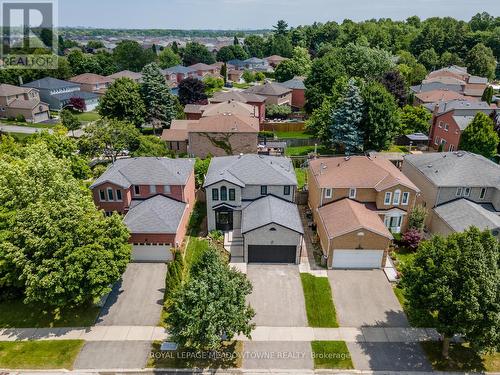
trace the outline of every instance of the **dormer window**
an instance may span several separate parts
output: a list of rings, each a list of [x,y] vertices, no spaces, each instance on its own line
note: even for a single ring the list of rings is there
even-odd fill
[[[267,186],[263,185],[262,187],[261,185],[261,195],[267,195],[268,193],[268,191]]]
[[[351,199],[355,199],[356,197],[356,188],[350,188],[349,191],[349,198]]]
[[[134,194],[136,195],[140,195],[140,186],[138,185],[134,185]]]
[[[122,201],[122,194],[121,190],[116,190],[116,198],[118,201]]]
[[[99,190],[99,193],[100,201],[105,201],[106,199],[105,191],[103,190]]]
[[[487,188],[486,190],[486,188],[481,188],[480,195],[479,197],[482,201],[485,197]]]
[[[329,199],[332,198],[332,189],[330,188],[326,188],[325,191],[324,196],[325,194],[325,198]]]
[[[284,195],[290,195],[290,187],[291,186],[288,185],[284,186]]]

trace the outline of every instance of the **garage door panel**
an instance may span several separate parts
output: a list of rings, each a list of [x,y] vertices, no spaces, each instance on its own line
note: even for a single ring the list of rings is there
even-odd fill
[[[132,253],[131,260],[134,262],[153,262],[164,263],[173,260],[173,256],[169,245],[133,245],[132,249]]]
[[[381,268],[382,261],[384,253],[384,250],[342,250],[334,250],[333,255],[333,268],[350,269],[366,269]]]
[[[248,263],[296,263],[296,253],[297,249],[296,246],[289,246],[267,245],[248,245]]]

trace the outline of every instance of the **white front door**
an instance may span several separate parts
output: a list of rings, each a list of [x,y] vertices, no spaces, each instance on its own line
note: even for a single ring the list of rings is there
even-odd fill
[[[401,227],[403,219],[403,215],[396,215],[390,216],[392,215],[386,215],[384,219],[384,223],[387,228],[393,233],[400,233],[401,231]]]

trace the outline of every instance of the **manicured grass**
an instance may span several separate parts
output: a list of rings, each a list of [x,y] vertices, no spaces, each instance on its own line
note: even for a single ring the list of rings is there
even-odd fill
[[[305,169],[301,168],[295,168],[296,178],[297,176],[298,188],[299,190],[303,188],[306,182],[306,177],[307,173]]]
[[[314,152],[315,147],[314,145],[312,146],[301,146],[287,147],[285,152],[287,156],[304,156],[310,153]],[[332,154],[332,151],[321,145],[318,145],[317,150],[318,154]]]
[[[0,327],[5,328],[33,328],[56,327],[78,327],[89,326],[94,324],[100,309],[96,306],[88,304],[76,308],[63,310],[62,312],[54,311],[54,309],[32,304],[26,305],[19,300],[0,302]]]
[[[53,340],[51,341],[32,341],[0,342],[0,368],[21,369],[72,369],[73,364],[84,343],[84,340]]]
[[[399,248],[393,252],[394,255],[396,259],[397,263],[396,268],[401,272],[404,266],[411,263],[415,257],[416,256],[416,252],[403,248]]]
[[[246,89],[250,87],[251,87],[251,85],[247,83],[238,83],[234,82],[232,83],[233,87],[241,89]]]
[[[175,351],[160,351],[161,342],[153,342],[152,352],[146,367],[159,368],[197,368],[204,369],[209,368],[214,369],[241,368],[242,362],[243,342],[236,341],[232,343],[227,344],[221,349],[215,353],[198,351],[190,349],[179,349]]]
[[[396,152],[409,153],[409,151],[408,147],[404,146],[393,145],[387,150],[381,152]]]
[[[314,362],[314,368],[317,369],[355,369],[354,368],[349,351],[344,341],[312,341],[311,345]]]
[[[314,137],[314,136],[303,131],[294,131],[288,132],[280,131],[276,131],[274,132],[277,137],[281,139],[288,139],[292,138],[299,139],[309,139]]]
[[[96,112],[85,112],[83,113],[75,113],[77,118],[81,121],[84,122],[96,121],[100,119],[102,117]]]
[[[441,354],[442,348],[442,342],[422,342],[421,344],[426,354],[434,369],[440,371],[474,372],[500,372],[500,353],[481,355],[477,353],[466,344],[450,344],[449,359],[444,361]]]
[[[305,273],[301,273],[301,278],[305,300],[308,322],[310,327],[338,327],[335,308],[333,303],[331,290],[328,278],[326,277],[316,277],[310,274]]]

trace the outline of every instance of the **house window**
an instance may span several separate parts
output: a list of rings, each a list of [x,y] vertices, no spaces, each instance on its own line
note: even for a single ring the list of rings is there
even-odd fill
[[[458,197],[462,195],[462,189],[463,191],[462,187],[458,187],[456,191],[456,196]]]
[[[349,198],[354,199],[356,198],[356,188],[350,188],[349,191]]]
[[[481,188],[480,194],[479,198],[482,199],[484,199],[486,194],[486,190],[488,189],[485,188]]]
[[[156,192],[156,186],[154,185],[150,185],[149,190],[150,190],[150,194],[155,194]]]
[[[122,191],[120,190],[116,190],[116,197],[118,201],[122,201]]]
[[[449,150],[450,152],[454,151],[454,145],[452,144],[449,145]]]
[[[261,186],[261,195],[267,195],[268,192],[267,187],[268,186]]]
[[[226,201],[227,199],[227,188],[224,186],[223,185],[220,189],[220,198],[222,201]]]
[[[393,200],[393,204],[395,205],[399,205],[401,196],[401,192],[400,190],[396,190],[394,193]]]
[[[436,136],[434,141],[435,145],[438,145],[439,143],[439,138],[440,137]]]
[[[140,186],[138,185],[134,185],[134,194],[136,195],[140,195]]]
[[[445,146],[447,142],[446,141],[445,139],[441,138],[441,145]]]
[[[389,205],[391,204],[392,194],[391,192],[386,192],[385,194],[384,203],[385,205]]]
[[[332,190],[331,188],[327,188],[326,190],[325,188],[325,198],[332,198]]]
[[[291,186],[288,185],[284,186],[284,195],[290,195],[290,187]]]
[[[438,126],[440,128],[444,127],[443,126],[443,122],[441,121],[439,121]]]
[[[218,189],[214,188],[213,190],[212,188],[212,200],[214,201],[218,201],[219,199],[219,193]]]
[[[409,192],[404,192],[402,196],[402,200],[401,204],[404,205],[408,205],[409,201]]]
[[[108,195],[108,199],[109,201],[113,201],[114,199],[113,189],[109,188],[107,189]]]
[[[100,201],[105,201],[106,199],[105,193],[104,190],[99,190]]]
[[[444,126],[444,131],[448,132],[449,128],[449,127],[448,123],[445,123]]]
[[[170,194],[171,192],[170,186],[168,185],[164,185],[163,188],[163,192],[166,194]]]
[[[229,189],[229,200],[231,201],[235,201],[235,189]]]
[[[469,197],[470,196],[471,188],[467,187],[465,188],[464,189],[464,195],[465,197]]]

